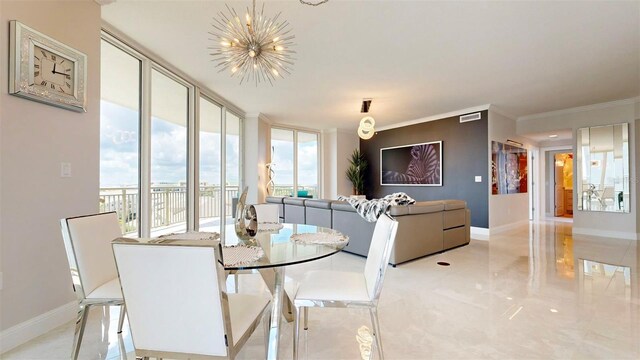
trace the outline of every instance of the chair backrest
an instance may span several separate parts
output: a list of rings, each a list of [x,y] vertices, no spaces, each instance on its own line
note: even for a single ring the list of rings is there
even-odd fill
[[[383,214],[378,219],[376,223],[373,235],[365,266],[364,273],[368,292],[370,300],[377,300],[380,294],[386,270],[390,257],[398,226],[398,222],[387,215]]]
[[[168,353],[165,357],[176,358],[197,358],[207,356],[227,356],[227,347],[225,341],[225,334],[229,334],[228,343],[233,344],[228,319],[228,304],[224,282],[224,271],[217,259],[217,245],[187,246],[182,245],[144,244],[129,239],[130,243],[121,243],[117,240],[113,245],[113,250],[126,306],[133,342],[137,351]]]
[[[61,219],[61,229],[72,276],[78,297],[84,298],[96,288],[117,277],[117,273],[111,249],[111,241],[122,236],[116,212],[97,214]]]
[[[278,223],[280,219],[279,218],[279,209],[278,205],[274,204],[257,204],[252,206],[255,208],[258,223]]]
[[[602,198],[605,199],[613,199],[615,194],[615,191],[613,186],[605,186],[602,194]]]

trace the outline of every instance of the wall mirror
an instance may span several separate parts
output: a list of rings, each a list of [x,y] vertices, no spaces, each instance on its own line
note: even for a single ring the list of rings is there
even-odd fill
[[[576,182],[577,188],[577,206],[579,210],[588,211],[596,211],[628,213],[630,209],[629,164],[629,146],[628,123],[577,129],[577,153],[578,157]]]

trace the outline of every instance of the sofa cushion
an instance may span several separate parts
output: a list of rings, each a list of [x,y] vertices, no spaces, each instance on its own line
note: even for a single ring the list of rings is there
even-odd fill
[[[462,226],[464,226],[466,222],[466,209],[457,209],[455,210],[443,211],[443,228],[446,229]]]
[[[290,197],[285,197],[283,201],[285,205],[291,205],[304,206],[305,202],[306,199],[302,198]]]
[[[409,206],[401,205],[397,206],[391,206],[389,212],[391,216],[399,216],[408,215],[409,213]]]
[[[269,203],[273,203],[282,204],[284,199],[284,197],[280,196],[267,196],[266,198],[266,202]]]
[[[408,208],[409,214],[417,214],[430,213],[439,212],[444,210],[444,203],[441,201],[424,201],[420,202],[416,202],[414,205],[409,205]]]
[[[307,199],[309,200],[305,200],[305,206],[308,207],[318,208],[325,209],[331,209],[331,201],[329,200],[315,199]]]
[[[331,204],[331,208],[334,210],[347,211],[352,212],[356,212],[356,211],[348,202],[344,201],[332,201]]]
[[[466,208],[466,202],[461,200],[441,200],[444,204],[444,209],[445,211],[458,209],[462,209]]]

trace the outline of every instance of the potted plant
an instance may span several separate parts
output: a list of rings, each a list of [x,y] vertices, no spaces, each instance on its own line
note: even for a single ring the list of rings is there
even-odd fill
[[[365,172],[368,164],[363,154],[358,150],[360,149],[355,149],[351,155],[350,160],[349,158],[350,163],[349,167],[346,172],[346,176],[351,182],[353,186],[353,190],[355,195],[364,195],[364,184]]]

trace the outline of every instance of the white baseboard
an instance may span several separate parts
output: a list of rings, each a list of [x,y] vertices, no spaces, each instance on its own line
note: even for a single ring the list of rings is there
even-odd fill
[[[503,232],[511,230],[522,226],[529,223],[529,220],[522,220],[520,221],[503,225],[499,226],[490,227],[489,232],[490,235],[494,235]]]
[[[490,233],[488,228],[475,227],[471,226],[470,229],[470,234],[472,239],[476,240],[489,241],[489,237]]]
[[[40,315],[0,332],[0,355],[16,347],[48,332],[75,319],[78,309],[78,301],[73,301]]]
[[[601,237],[613,238],[629,240],[633,240],[640,241],[640,234],[631,232],[612,231],[595,229],[585,228],[579,228],[573,227],[572,232],[574,233],[572,234],[587,235]]]

